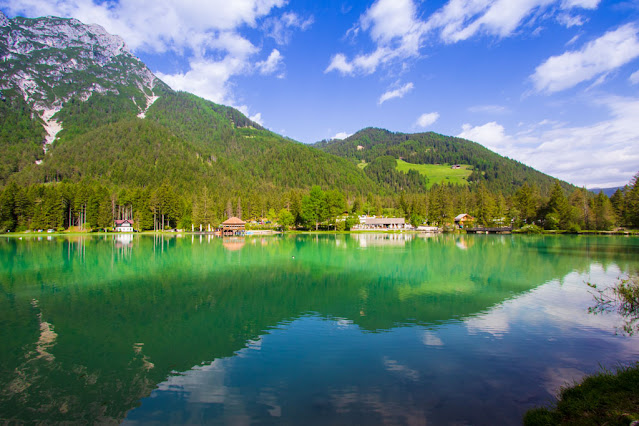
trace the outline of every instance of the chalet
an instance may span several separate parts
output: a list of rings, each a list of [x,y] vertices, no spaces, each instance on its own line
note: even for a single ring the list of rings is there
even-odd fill
[[[455,164],[451,166],[451,169],[461,169],[461,165],[457,164]]]
[[[224,236],[236,236],[245,234],[245,224],[247,223],[236,217],[232,217],[227,220],[221,224],[222,234]]]
[[[455,224],[457,224],[460,228],[464,228],[464,226],[470,224],[474,222],[475,218],[469,215],[464,213],[459,215],[455,217]]]
[[[115,222],[114,231],[119,232],[133,232],[133,221],[128,219],[123,219],[125,220],[115,220]]]

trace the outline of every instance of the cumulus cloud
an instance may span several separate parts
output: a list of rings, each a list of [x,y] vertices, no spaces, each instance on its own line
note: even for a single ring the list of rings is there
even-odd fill
[[[220,103],[230,103],[228,97],[228,82],[232,75],[240,74],[246,70],[247,64],[243,61],[239,59],[228,56],[220,61],[196,60],[190,62],[190,68],[186,73],[166,74],[157,71],[156,75],[174,89],[194,93],[204,98]]]
[[[561,55],[551,57],[537,67],[531,78],[537,91],[549,93],[561,91],[575,86],[583,82],[598,78],[603,79],[610,72],[626,64],[639,56],[639,48],[638,27],[633,24],[627,24],[615,30],[608,32],[599,38],[588,43],[579,50],[566,52]]]
[[[171,51],[188,59],[189,71],[172,74],[156,73],[174,89],[187,90],[213,101],[230,104],[234,103],[229,80],[236,75],[258,72],[266,74],[274,72],[280,64],[282,57],[275,50],[265,59],[257,57],[262,50],[240,33],[244,27],[259,29],[259,21],[271,18],[281,23],[282,31],[271,26],[268,33],[284,42],[289,31],[308,28],[312,21],[300,19],[296,14],[285,13],[278,17],[274,16],[277,10],[286,4],[286,0],[190,0],[186,3],[172,0],[121,0],[116,2],[89,0],[23,0],[19,1],[0,0],[0,6],[10,15],[18,14],[29,17],[48,15],[76,18],[85,23],[98,23],[110,33],[120,35],[133,52],[163,53]]]
[[[595,9],[598,5],[600,0],[518,0],[450,0],[425,20],[420,19],[416,4],[411,0],[376,0],[347,34],[356,37],[360,34],[367,33],[376,46],[371,52],[357,55],[349,60],[345,54],[339,53],[332,56],[330,63],[324,72],[337,71],[344,75],[371,74],[381,66],[404,61],[422,56],[420,51],[427,37],[433,36],[445,43],[455,43],[480,35],[496,36],[501,38],[510,36],[525,25],[531,24],[535,21],[555,17],[566,26],[581,25],[585,19],[579,15],[569,14],[574,9]]]
[[[636,71],[630,75],[629,80],[632,84],[636,84],[639,83],[639,70],[637,71]]]
[[[401,98],[409,92],[413,90],[414,86],[413,82],[410,82],[397,89],[387,91],[381,95],[378,101],[378,105],[380,105],[386,101],[395,98]]]
[[[331,139],[333,140],[334,139],[342,140],[347,138],[352,135],[351,133],[341,132],[336,133]]]
[[[273,49],[273,50],[267,59],[256,64],[257,69],[259,70],[260,74],[265,75],[274,73],[282,64],[283,57],[277,49]]]
[[[437,121],[440,116],[439,113],[435,112],[430,112],[432,113],[425,113],[421,115],[418,118],[415,124],[416,128],[417,127],[425,128],[433,124]]]
[[[472,126],[469,124],[464,124],[462,127],[462,132],[457,136],[459,137],[480,143],[490,149],[497,151],[509,142],[510,138],[506,136],[504,127],[496,122],[493,121],[480,126]]]
[[[635,121],[639,114],[639,98],[610,97],[598,102],[609,111],[609,118],[588,126],[573,126],[547,121],[528,126],[512,134],[508,133],[504,127],[496,122],[491,122],[478,126],[464,125],[459,137],[475,141],[503,155],[509,156],[544,172],[577,185],[606,187],[626,185],[637,172],[639,153],[634,147],[639,146],[639,130]]]
[[[415,4],[410,0],[377,0],[360,18],[358,25],[349,31],[354,34],[358,34],[361,30],[369,33],[371,38],[376,44],[376,49],[370,53],[357,55],[352,61],[348,60],[344,54],[337,54],[333,56],[331,62],[325,72],[336,70],[344,74],[352,74],[356,73],[369,74],[375,71],[380,65],[388,63],[395,59],[403,59],[418,56],[420,47],[424,33],[423,23],[417,18]]]

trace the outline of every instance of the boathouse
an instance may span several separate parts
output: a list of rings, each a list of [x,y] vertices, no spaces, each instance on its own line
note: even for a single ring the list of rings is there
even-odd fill
[[[245,224],[247,223],[236,217],[232,217],[227,220],[221,224],[222,232],[222,236],[236,236],[245,234]]]

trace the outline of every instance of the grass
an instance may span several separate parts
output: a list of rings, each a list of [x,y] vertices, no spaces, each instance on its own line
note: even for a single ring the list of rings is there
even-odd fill
[[[628,425],[634,421],[639,420],[639,362],[629,367],[621,367],[614,372],[604,371],[598,374],[588,377],[582,382],[571,387],[563,388],[556,406],[548,408],[537,408],[530,410],[525,414],[523,423],[527,426],[544,425]]]
[[[357,165],[360,169],[364,169],[368,164],[367,162],[366,164],[366,161],[362,159],[360,163],[357,164]]]
[[[472,166],[468,165],[461,165],[461,169],[451,169],[451,165],[417,164],[413,164],[397,159],[397,170],[401,172],[407,172],[410,170],[416,170],[422,175],[427,176],[429,180],[427,188],[430,189],[435,182],[436,184],[448,183],[460,185],[467,185],[468,183],[467,178],[472,174]]]

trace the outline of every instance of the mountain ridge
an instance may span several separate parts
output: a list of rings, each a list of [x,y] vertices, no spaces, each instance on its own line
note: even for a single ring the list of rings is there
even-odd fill
[[[484,182],[490,189],[508,194],[512,194],[519,187],[525,183],[537,183],[546,194],[556,179],[518,161],[500,155],[478,143],[458,137],[444,135],[434,132],[408,133],[396,132],[374,127],[367,127],[344,139],[326,140],[313,144],[319,149],[348,159],[356,163],[363,162],[373,164],[383,157],[389,157],[415,164],[447,164],[452,165],[463,164],[472,166],[473,173],[468,177],[468,182]],[[562,187],[568,191],[575,190],[574,186],[566,182],[561,182]]]

